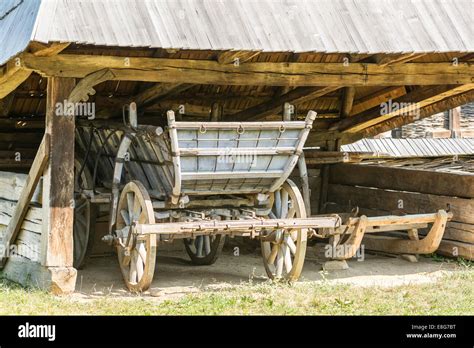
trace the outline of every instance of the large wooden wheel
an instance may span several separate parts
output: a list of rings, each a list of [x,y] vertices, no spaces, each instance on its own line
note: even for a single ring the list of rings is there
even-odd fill
[[[82,163],[79,159],[75,159],[74,168],[75,172],[74,209],[73,240],[73,266],[77,269],[82,268],[92,247],[94,237],[96,214],[95,206],[90,202],[88,198],[81,193],[81,186],[84,188],[92,188],[92,177],[86,166],[79,176],[79,171]]]
[[[186,250],[193,264],[200,265],[210,265],[214,263],[217,259],[219,255],[222,250],[225,240],[225,236],[221,235],[207,235],[203,236],[198,236],[194,239],[187,238],[183,239]]]
[[[144,240],[137,240],[136,236],[132,233],[133,225],[137,223],[145,224],[151,224],[155,223],[153,207],[148,193],[144,186],[138,181],[131,181],[124,187],[119,200],[117,212],[116,228],[120,242],[117,246],[117,251],[119,263],[125,283],[130,291],[139,292],[147,290],[150,286],[154,275],[156,256],[156,235],[148,234]]]
[[[261,237],[261,247],[264,264],[268,276],[272,279],[285,279],[289,281],[296,281],[301,274],[305,258],[307,238],[307,229],[295,229],[285,232],[282,230],[273,231]],[[279,190],[275,191],[273,207],[269,215],[269,219],[288,218],[306,218],[306,212],[303,199],[298,188],[291,180],[287,180]]]

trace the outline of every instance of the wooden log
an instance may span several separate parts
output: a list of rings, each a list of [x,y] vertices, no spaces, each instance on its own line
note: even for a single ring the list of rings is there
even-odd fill
[[[438,172],[405,168],[400,168],[377,166],[350,164],[339,164],[331,166],[330,175],[330,183],[357,186],[373,187],[377,188],[404,191],[416,192],[448,196],[474,198],[474,175],[468,173],[464,174]]]
[[[455,222],[449,222],[446,229],[443,239],[456,241],[474,244],[474,224],[466,224]]]
[[[380,106],[381,103],[391,99],[394,99],[402,96],[406,93],[406,89],[404,85],[400,87],[391,87],[385,88],[369,95],[365,97],[358,99],[355,101],[350,114],[352,116],[360,113],[364,111],[372,108],[376,106]]]
[[[474,260],[474,244],[470,244],[461,242],[442,240],[436,252],[441,255],[457,258],[457,257],[461,257],[471,261]]]
[[[431,213],[441,209],[445,209],[449,206],[453,216],[452,221],[474,224],[474,199],[466,199],[437,195],[392,191],[363,187],[357,187],[345,185],[330,184],[328,192],[329,201],[339,204],[349,206],[357,206],[377,210],[382,210],[395,213],[400,212],[412,214]]]
[[[310,86],[352,86],[383,85],[399,86],[410,85],[465,84],[474,82],[474,67],[468,63],[460,63],[456,66],[450,63],[410,63],[388,66],[366,63],[351,63],[348,67],[340,63],[273,63],[263,62],[242,64],[237,66],[230,64],[221,64],[215,61],[203,60],[173,59],[134,57],[129,58],[125,67],[123,57],[95,55],[58,55],[51,57],[36,57],[31,54],[25,53],[20,56],[26,68],[51,76],[82,78],[96,71],[108,68],[112,70],[118,80],[126,80],[156,82],[231,85]]]
[[[43,185],[43,218],[42,265],[49,267],[72,267],[73,257],[73,205],[74,199],[73,195],[74,189],[74,143],[75,133],[74,116],[56,115],[56,104],[61,103],[68,98],[75,85],[75,79],[70,79],[53,77],[48,79],[46,119],[46,133],[50,135],[51,142],[50,149],[50,160],[44,172]]]

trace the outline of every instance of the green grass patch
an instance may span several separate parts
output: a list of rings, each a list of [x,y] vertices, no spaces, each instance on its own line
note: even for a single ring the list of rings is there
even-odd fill
[[[4,280],[0,280],[0,315],[68,315],[72,314],[113,315],[268,315],[474,315],[474,269],[471,263],[459,265],[459,272],[442,278],[435,283],[389,287],[366,287],[333,284],[328,281],[316,283],[297,283],[293,285],[272,283],[255,284],[251,282],[215,291],[207,291],[185,296],[179,299],[163,301],[154,297],[141,296],[126,298],[115,298],[111,296],[105,296],[99,299],[78,300],[70,297],[57,297],[38,290],[23,288]]]

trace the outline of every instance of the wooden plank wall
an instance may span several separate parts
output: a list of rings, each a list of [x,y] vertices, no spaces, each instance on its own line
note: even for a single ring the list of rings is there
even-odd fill
[[[449,222],[438,252],[443,255],[456,257],[460,256],[470,260],[474,260],[474,174],[445,173],[423,170],[400,168],[390,168],[372,165],[354,164],[337,164],[331,166],[328,191],[328,203],[326,207],[326,212],[346,212],[357,206],[362,214],[373,216],[389,214],[399,215],[408,214],[432,213],[440,209],[449,209],[453,214],[453,220]]]
[[[10,258],[11,262],[7,262],[5,269],[0,273],[10,279],[15,279],[21,283],[28,283],[39,281],[32,279],[28,282],[26,278],[36,276],[34,271],[30,275],[22,265],[27,264],[31,264],[30,270],[34,270],[40,267],[41,255],[40,256],[42,214],[41,203],[41,182],[36,189],[15,243],[18,254]],[[0,172],[0,245],[3,245],[3,238],[16,206],[17,202],[26,183],[27,175],[15,173]]]

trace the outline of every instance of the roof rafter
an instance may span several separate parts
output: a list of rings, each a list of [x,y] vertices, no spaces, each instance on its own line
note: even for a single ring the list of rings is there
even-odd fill
[[[409,115],[428,105],[432,104],[447,97],[452,96],[469,91],[474,89],[474,84],[466,84],[464,85],[445,85],[423,88],[419,88],[405,95],[394,100],[390,100],[387,104],[387,110],[383,110],[380,105],[352,117],[342,120],[338,122],[329,129],[341,131],[347,133],[355,133],[371,126],[400,115]]]

